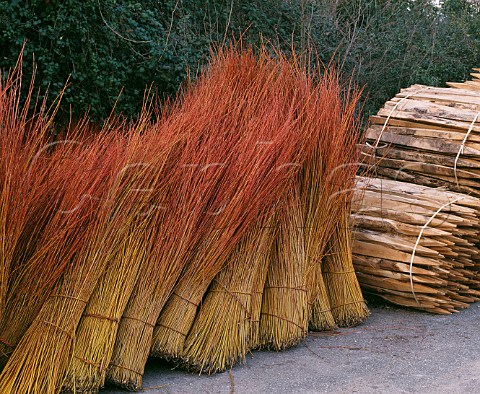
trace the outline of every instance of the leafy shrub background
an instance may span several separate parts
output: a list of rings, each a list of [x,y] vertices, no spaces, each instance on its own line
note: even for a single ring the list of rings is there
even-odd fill
[[[161,98],[173,95],[189,73],[194,74],[208,59],[210,46],[242,35],[245,42],[257,45],[263,37],[288,52],[293,45],[300,50],[314,49],[326,64],[333,58],[346,77],[351,75],[360,86],[365,86],[365,112],[373,113],[402,87],[415,83],[442,85],[449,80],[459,81],[467,78],[472,67],[480,67],[480,13],[478,1],[446,0],[439,7],[426,0],[197,0],[130,1],[120,0],[56,0],[10,1],[0,0],[0,68],[7,69],[13,66],[25,39],[24,71],[27,76],[32,73],[32,54],[37,65],[37,83],[43,92],[48,88],[50,99],[56,96],[69,77],[70,84],[62,101],[61,116],[68,118],[72,113],[75,118],[89,110],[94,120],[100,121],[108,116],[123,87],[116,109],[132,117],[139,111],[146,87],[152,85]]]

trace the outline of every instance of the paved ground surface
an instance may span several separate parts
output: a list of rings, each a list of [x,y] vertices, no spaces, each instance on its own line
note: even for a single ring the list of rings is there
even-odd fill
[[[232,371],[211,376],[200,376],[173,369],[171,365],[155,360],[149,361],[144,378],[145,393],[183,393],[187,394],[210,393],[426,393],[480,393],[480,304],[474,304],[468,309],[451,316],[437,316],[374,303],[371,307],[372,315],[363,325],[349,329],[343,329],[330,333],[314,333],[303,343],[294,348],[281,353],[271,352],[254,352],[248,356],[247,365],[237,365]],[[103,393],[125,393],[108,387]]]

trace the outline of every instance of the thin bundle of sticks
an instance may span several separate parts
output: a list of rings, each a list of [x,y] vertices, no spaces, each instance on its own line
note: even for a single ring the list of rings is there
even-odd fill
[[[0,323],[0,363],[3,365],[35,317],[44,302],[50,295],[56,282],[67,268],[70,260],[79,247],[91,221],[91,197],[98,197],[97,189],[101,189],[100,178],[95,179],[95,155],[101,153],[86,147],[90,143],[82,137],[82,130],[87,126],[84,120],[71,129],[71,134],[76,136],[77,142],[70,139],[55,141],[47,138],[57,107],[47,109],[43,101],[30,114],[29,110],[34,80],[30,84],[26,101],[21,108],[21,55],[17,68],[10,73],[8,80],[0,83],[1,153],[2,171],[1,226],[5,233],[0,236],[2,245],[1,262],[2,272],[2,303]],[[86,178],[84,171],[92,173]],[[77,183],[71,180],[80,178]]]
[[[98,168],[98,163],[92,161],[87,165],[84,160],[91,160],[92,156],[86,157],[86,153],[94,155],[101,152],[92,149],[82,150],[75,147],[67,153],[61,148],[50,158],[39,157],[38,162],[51,161],[55,164],[46,178],[48,191],[39,202],[51,208],[47,218],[40,216],[45,210],[38,209],[32,212],[32,219],[28,224],[32,226],[24,228],[25,234],[31,241],[31,251],[22,253],[11,276],[7,296],[5,313],[0,325],[1,336],[7,339],[10,349],[14,348],[36,316],[46,299],[51,296],[56,284],[82,246],[94,216],[94,210],[103,186],[103,179]],[[42,227],[38,228],[38,220],[47,220]],[[85,169],[89,173],[87,178],[84,173]],[[59,186],[53,187],[57,181]],[[83,177],[82,181],[77,179]]]
[[[308,303],[306,283],[307,273],[307,259],[305,245],[305,238],[303,217],[298,192],[294,189],[284,202],[284,206],[279,213],[279,228],[271,256],[271,260],[264,289],[263,300],[260,319],[260,346],[278,350],[282,350],[298,343],[305,338],[308,332]]]
[[[155,125],[149,125],[149,110],[145,107],[137,123],[135,134],[142,132],[141,145],[133,145],[138,149],[132,153],[132,161],[121,170],[123,175],[130,173],[131,181],[130,188],[142,194],[137,194],[138,200],[133,203],[143,206],[144,212],[139,212],[135,221],[126,224],[128,228],[121,238],[115,240],[118,244],[113,256],[108,262],[105,272],[98,282],[90,298],[76,332],[75,348],[63,386],[63,391],[96,391],[104,384],[107,368],[112,356],[119,323],[138,277],[140,266],[148,259],[151,246],[162,235],[158,231],[165,212],[164,206],[171,175],[175,140],[165,141],[165,135],[157,130],[163,122],[162,118]]]
[[[155,332],[152,353],[157,356],[170,357],[183,357],[185,340],[194,321],[198,306],[210,283],[225,264],[230,253],[241,238],[262,214],[268,219],[274,212],[275,206],[285,193],[284,185],[298,172],[298,167],[293,165],[281,167],[285,163],[296,163],[302,157],[305,141],[295,127],[300,106],[300,96],[293,87],[295,76],[291,64],[284,60],[274,60],[264,52],[256,62],[250,53],[239,53],[227,59],[231,63],[248,64],[249,81],[241,90],[236,89],[243,94],[237,96],[237,101],[229,104],[231,109],[237,108],[230,117],[235,122],[237,131],[240,135],[239,143],[233,146],[234,155],[219,186],[216,198],[218,202],[226,202],[221,214],[211,218],[215,231],[206,234],[190,259],[186,270],[176,287],[173,295],[160,315]],[[239,174],[249,174],[248,178],[239,177]],[[210,316],[202,307],[199,312]],[[185,359],[193,359],[193,355],[185,355]],[[190,300],[190,306],[183,301],[185,299]],[[245,77],[239,74],[234,78]]]
[[[323,267],[323,276],[327,291],[330,304],[331,311],[336,323],[340,327],[349,327],[363,322],[369,314],[368,308],[366,306],[355,271],[353,264],[352,243],[352,230],[349,217],[350,207],[348,203],[349,208],[344,210],[341,221],[337,225],[327,247],[327,252],[324,258]]]
[[[10,276],[14,263],[14,251],[20,241],[25,225],[28,220],[28,208],[34,204],[30,201],[25,201],[22,205],[22,198],[31,198],[33,202],[38,195],[39,187],[32,182],[38,177],[25,179],[25,174],[29,168],[29,156],[44,144],[44,135],[48,119],[44,119],[45,115],[41,109],[36,119],[29,119],[28,114],[29,99],[27,98],[25,108],[19,105],[21,90],[21,69],[22,55],[20,57],[17,65],[6,81],[0,79],[0,235],[0,320],[4,314]],[[28,193],[28,187],[32,187],[31,194]],[[44,192],[40,189],[40,195]],[[28,242],[24,247],[28,248]]]
[[[91,219],[87,224],[88,232],[83,234],[74,231],[83,228],[85,218],[100,219],[99,207],[110,204],[108,197],[104,200],[103,191],[108,189],[104,183],[106,179],[113,179],[113,173],[118,171],[104,162],[99,163],[99,158],[110,158],[115,162],[120,154],[115,143],[104,141],[105,136],[99,136],[101,142],[90,146],[72,162],[79,170],[71,179],[66,190],[70,191],[70,198],[64,198],[57,214],[71,217],[66,228],[59,227],[63,236],[72,235],[65,238],[65,242],[55,243],[45,251],[41,248],[35,256],[33,262],[39,266],[48,260],[49,264],[44,270],[39,270],[25,280],[36,281],[43,278],[38,274],[47,275],[56,271],[62,271],[63,275],[54,285],[50,295],[46,299],[37,315],[33,313],[28,318],[36,317],[19,343],[9,360],[1,375],[1,390],[7,392],[11,391],[28,392],[33,389],[43,392],[53,392],[59,389],[59,382],[67,365],[75,336],[75,329],[96,282],[104,267],[98,242],[90,256],[85,253],[86,247],[93,246],[97,230],[107,237],[105,227],[99,229]],[[83,189],[81,177],[85,178],[85,183],[90,189]],[[58,254],[57,247],[65,246],[65,250]],[[35,293],[21,288],[28,296]],[[7,328],[11,329],[11,323],[7,322]],[[105,147],[109,147],[110,152],[105,152]],[[88,170],[88,177],[82,172]],[[78,191],[86,193],[78,195]],[[42,258],[46,253],[47,259]],[[105,221],[109,220],[105,214]]]
[[[182,354],[185,341],[205,292],[212,280],[223,267],[238,242],[258,218],[259,212],[266,207],[268,212],[283,192],[281,187],[295,170],[275,171],[277,162],[296,162],[305,139],[296,139],[289,124],[294,121],[294,106],[282,94],[278,87],[282,71],[266,54],[257,59],[252,52],[230,49],[219,52],[208,69],[187,93],[178,112],[171,115],[166,127],[177,132],[186,131],[188,137],[178,157],[180,168],[170,200],[174,203],[162,223],[165,233],[141,269],[140,275],[121,322],[113,357],[107,376],[110,381],[132,388],[140,387],[143,370],[152,342],[152,329],[158,316],[162,310],[153,335],[152,355],[177,358]],[[149,308],[145,308],[145,300],[151,300]],[[181,272],[182,276],[172,291]]]
[[[359,93],[340,83],[338,74],[327,71],[318,86],[314,100],[309,100],[307,113],[315,113],[316,117],[310,117],[306,123],[312,131],[310,139],[313,148],[306,157],[299,181],[303,214],[305,250],[307,261],[307,277],[306,281],[309,307],[309,327],[313,330],[326,330],[335,328],[336,324],[331,308],[330,300],[323,273],[323,263],[327,250],[327,244],[338,226],[342,225],[345,210],[349,209],[352,193],[351,191],[355,175],[359,165],[356,143],[360,141],[355,114]],[[349,271],[351,267],[347,249],[337,250],[338,264],[345,265],[340,271]],[[360,322],[367,317],[366,307],[361,302],[352,305],[352,313],[357,314],[356,322]],[[352,276],[349,282],[342,283],[343,278],[339,276],[329,283],[333,286],[353,286],[351,291],[358,286]],[[336,322],[342,325],[346,322]],[[337,300],[333,300],[338,307]]]
[[[258,253],[259,258],[263,259],[258,264],[258,270],[254,275],[251,291],[250,329],[249,334],[249,343],[248,345],[249,349],[256,349],[261,348],[262,340],[260,333],[261,310],[262,309],[264,289],[275,243],[278,236],[279,227],[278,224],[278,214],[275,214],[270,220],[262,233],[262,237],[269,237],[270,241],[270,249],[262,255]],[[240,358],[244,361],[242,354]]]
[[[141,380],[144,366],[150,352],[152,336],[156,320],[186,264],[182,254],[191,246],[183,236],[183,231],[188,232],[197,225],[202,213],[195,204],[199,201],[197,192],[198,172],[193,160],[184,165],[182,159],[190,143],[194,144],[190,127],[174,108],[171,118],[159,127],[158,135],[168,143],[172,143],[172,149],[163,164],[153,158],[152,163],[153,171],[164,170],[159,172],[160,177],[152,187],[153,191],[150,202],[153,209],[153,216],[147,229],[150,233],[145,240],[142,259],[135,284],[122,314],[109,360],[104,359],[109,362],[107,371],[99,371],[100,375],[95,384],[103,384],[105,379],[124,387],[134,389],[141,387]]]
[[[228,263],[217,275],[213,281],[202,303],[185,343],[185,347],[182,356],[182,364],[188,368],[208,373],[222,371],[230,367],[239,360],[244,361],[248,351],[259,344],[258,334],[259,328],[261,301],[266,275],[266,270],[270,261],[270,254],[275,237],[276,228],[272,223],[259,221],[246,233],[228,259]]]
[[[365,161],[376,166],[375,172],[378,176],[435,187],[442,186],[454,191],[480,196],[480,98],[477,91],[467,88],[472,85],[467,83],[456,86],[460,89],[430,87],[421,85],[414,85],[407,89],[403,89],[396,97],[386,103],[376,116],[371,117],[372,124],[366,132],[367,143],[363,150]],[[479,84],[473,80],[470,84]]]
[[[31,234],[40,232],[49,215],[54,208],[54,203],[47,207],[43,204],[49,192],[45,187],[45,180],[50,169],[48,163],[42,162],[35,166],[31,165],[36,153],[45,143],[45,133],[48,126],[48,116],[43,105],[39,110],[36,117],[29,118],[28,109],[31,100],[28,96],[24,107],[20,106],[22,82],[21,66],[22,56],[20,57],[17,65],[6,81],[0,79],[0,322],[5,320],[9,299],[11,295],[12,277],[23,258],[30,256],[37,240]],[[7,335],[0,329],[0,355],[3,365],[5,356],[9,354],[15,340]],[[43,216],[43,220],[34,221],[34,214],[39,214]],[[30,95],[33,88],[33,80],[29,90]]]
[[[353,260],[359,281],[364,289],[395,303],[436,313],[447,314],[466,307],[470,303],[478,300],[480,295],[479,269],[480,265],[480,252],[476,245],[480,229],[480,200],[471,196],[423,186],[375,178],[358,178],[352,218],[356,225],[355,238],[353,246]]]

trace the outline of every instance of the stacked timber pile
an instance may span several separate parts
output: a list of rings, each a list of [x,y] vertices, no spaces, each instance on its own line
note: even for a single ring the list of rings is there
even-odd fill
[[[441,314],[451,313],[480,299],[480,252],[476,245],[479,239],[480,225],[480,200],[474,197],[430,187],[383,179],[358,177],[357,182],[357,190],[353,208],[352,218],[356,225],[355,238],[353,248],[355,269],[361,286],[368,292],[374,293],[394,303]]]
[[[363,151],[366,161],[375,166],[375,172],[378,176],[435,187],[442,186],[454,191],[480,196],[480,96],[477,89],[480,84],[479,79],[456,85],[457,89],[431,87],[419,85],[414,85],[407,89],[403,89],[396,97],[386,103],[376,116],[371,117],[371,125],[366,133],[367,143]]]
[[[86,118],[67,131],[66,141],[53,141],[48,133],[54,119],[43,104],[31,117],[29,101],[21,106],[21,69],[13,70],[6,81],[0,80],[0,341],[0,393],[97,392],[106,380],[131,390],[141,389],[144,367],[149,355],[171,359],[188,368],[209,373],[223,370],[244,359],[250,348],[284,349],[305,339],[309,329],[323,330],[360,323],[369,315],[352,264],[351,231],[348,221],[358,160],[358,123],[355,115],[359,92],[347,92],[335,71],[324,70],[317,74],[299,64],[298,58],[272,57],[265,48],[257,55],[250,49],[220,49],[207,68],[157,118],[146,104],[136,122],[113,116],[94,134]]]
[[[462,83],[449,83],[450,89],[416,85],[403,90],[384,105],[377,115],[371,117],[371,125],[366,132],[366,142],[362,149],[363,159],[370,166],[369,173],[379,178],[361,179],[358,184],[365,188],[365,194],[356,206],[357,233],[354,247],[355,265],[364,288],[396,303],[439,313],[448,313],[466,306],[477,299],[480,286],[478,274],[478,217],[480,190],[480,74],[472,72],[473,80]]]
[[[453,88],[455,88],[465,90],[470,90],[476,92],[480,92],[480,68],[473,68],[474,73],[471,73],[472,78],[473,77],[471,81],[466,81],[462,83],[451,82],[447,82],[447,85]]]

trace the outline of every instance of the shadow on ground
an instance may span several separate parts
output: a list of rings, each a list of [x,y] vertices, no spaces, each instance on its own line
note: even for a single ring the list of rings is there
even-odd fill
[[[438,316],[374,302],[370,306],[372,314],[364,324],[354,328],[337,330],[333,332],[313,333],[301,345],[280,353],[264,351],[249,354],[246,365],[238,365],[229,372],[209,376],[193,374],[172,368],[171,364],[152,359],[147,365],[144,380],[145,393],[183,393],[187,394],[212,393],[366,393],[450,393],[480,392],[480,303],[474,304],[468,309],[450,316]],[[107,387],[102,393],[126,393],[112,387]]]

